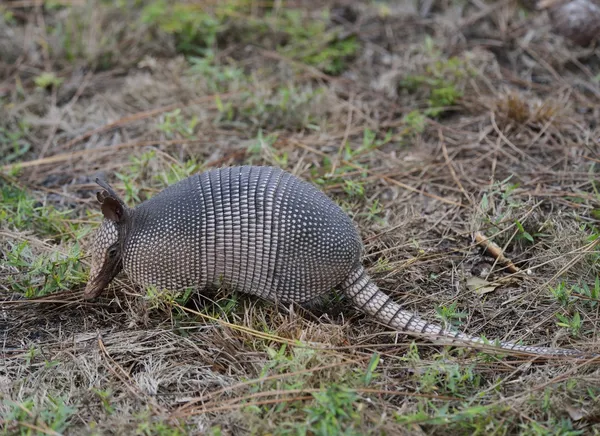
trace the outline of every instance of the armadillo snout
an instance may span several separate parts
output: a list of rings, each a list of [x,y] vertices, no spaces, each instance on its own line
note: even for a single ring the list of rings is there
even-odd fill
[[[117,229],[117,225],[111,220],[105,219],[95,235],[92,252],[92,260],[89,278],[88,282],[84,291],[83,298],[87,300],[95,298],[100,295],[113,279],[122,269],[122,261],[121,244],[119,240],[119,233]]]

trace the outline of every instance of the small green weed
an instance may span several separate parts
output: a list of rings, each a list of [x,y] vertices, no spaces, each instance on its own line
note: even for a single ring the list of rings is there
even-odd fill
[[[378,258],[376,263],[374,267],[375,271],[378,273],[388,272],[392,270],[392,267],[388,258],[387,258],[382,257]]]
[[[380,139],[377,138],[377,132],[367,128],[363,132],[362,144],[354,150],[349,143],[346,143],[343,150],[343,159],[354,164],[358,164],[356,161],[358,157],[375,150],[392,141],[393,134],[391,131],[387,131],[384,137]]]
[[[25,361],[27,365],[31,365],[34,361],[38,353],[38,349],[35,346],[31,345],[25,354]]]
[[[568,286],[565,282],[560,282],[557,286],[548,288],[552,295],[559,304],[564,307],[568,307],[574,300],[571,295],[573,291],[573,288]]]
[[[550,418],[544,422],[538,422],[531,420],[528,421],[519,425],[520,429],[519,434],[524,434],[528,435],[541,436],[559,435],[564,436],[578,436],[586,433],[582,430],[576,430],[572,421],[567,418]],[[548,430],[552,428],[552,432]]]
[[[485,434],[491,430],[495,430],[499,434],[504,434],[506,429],[503,425],[502,414],[508,410],[510,410],[510,406],[473,406],[466,402],[461,406],[455,406],[447,405],[438,406],[431,401],[421,401],[418,406],[419,410],[411,413],[394,414],[395,421],[405,426],[412,425],[419,425],[426,429],[435,429],[439,426],[443,427],[450,434],[472,434],[476,435]]]
[[[487,228],[488,233],[496,236],[493,241],[500,246],[507,244],[516,244],[519,248],[530,246],[549,236],[548,229],[552,227],[551,221],[547,220],[541,223],[532,220],[526,221],[522,218],[527,215],[526,211],[531,209],[531,205],[514,194],[519,187],[519,183],[511,183],[512,175],[503,180],[494,182],[487,192],[483,194],[479,206],[481,218],[483,222],[482,226]]]
[[[368,154],[386,144],[392,141],[393,135],[391,131],[387,131],[383,138],[377,136],[377,132],[370,129],[364,129],[361,146],[353,147],[348,141],[344,144],[341,157],[347,164],[342,163],[334,168],[331,159],[324,157],[322,167],[326,174],[322,177],[314,169],[312,176],[315,183],[324,187],[334,185],[340,184],[348,196],[352,199],[364,198],[365,194],[365,183],[359,179],[345,179],[346,174],[357,172],[357,167],[366,169],[366,166],[359,161],[360,157]],[[360,213],[359,216],[366,216],[371,220],[375,221],[380,220],[379,214],[383,212],[383,208],[379,202],[375,201],[370,207],[369,211]],[[361,171],[361,178],[367,178],[367,171]]]
[[[204,312],[213,317],[227,319],[231,315],[243,309],[243,305],[239,304],[239,294],[235,292],[231,292],[224,295],[224,296],[213,301],[209,304],[204,307]]]
[[[267,377],[270,372],[282,373],[287,372],[295,372],[312,366],[318,362],[318,356],[315,355],[316,351],[308,348],[294,348],[288,349],[287,345],[283,344],[277,349],[268,346],[265,350],[269,357],[269,361],[263,366],[260,373],[260,377]],[[306,376],[299,376],[285,380],[283,387],[287,389],[296,389],[304,384]],[[254,386],[255,391],[270,387],[282,388],[280,384],[274,385],[261,383]]]
[[[185,120],[184,116],[181,113],[181,109],[175,109],[174,111],[168,112],[161,116],[160,122],[158,123],[157,127],[161,132],[165,133],[165,136],[170,139],[177,137],[188,139],[195,137],[195,128],[198,123],[198,118],[195,116],[189,120]]]
[[[203,56],[191,56],[187,58],[191,65],[186,75],[202,80],[210,93],[224,93],[233,89],[237,89],[243,85],[248,85],[249,80],[242,68],[232,65],[220,65],[216,62],[214,51],[209,49],[202,51]],[[223,106],[218,110],[223,111]]]
[[[457,327],[463,323],[459,320],[466,318],[468,314],[464,312],[459,312],[456,310],[457,302],[453,302],[448,306],[440,306],[436,307],[437,316],[445,325]]]
[[[271,130],[281,129],[294,130],[301,130],[307,128],[313,130],[318,130],[319,121],[316,113],[319,100],[324,93],[325,88],[300,87],[293,85],[286,85],[262,92],[249,92],[242,95],[240,105],[235,112],[232,108],[225,107],[220,113],[218,121],[222,122],[224,113],[231,116],[226,121],[241,123]]]
[[[27,139],[30,128],[26,121],[22,120],[17,121],[17,125],[11,128],[0,127],[0,163],[8,163],[20,160],[24,157],[31,148],[31,144]]]
[[[557,325],[561,327],[567,328],[571,334],[576,337],[579,336],[581,329],[582,325],[582,321],[578,311],[571,317],[565,315],[559,314],[555,314],[558,319]]]
[[[112,415],[115,411],[115,408],[111,405],[110,400],[113,394],[112,390],[109,388],[105,390],[98,389],[93,387],[93,392],[99,397],[103,407],[105,411],[108,415]]]
[[[16,22],[14,16],[14,14],[3,6],[0,6],[0,17],[2,21],[4,21],[5,24],[10,25],[14,25]]]
[[[414,369],[414,379],[416,391],[426,394],[445,395],[463,399],[464,401],[439,402],[426,398],[419,399],[416,405],[416,410],[410,412],[406,411],[394,415],[395,421],[403,426],[418,425],[433,429],[442,426],[453,434],[482,434],[484,430],[492,428],[501,427],[501,416],[503,412],[510,410],[510,406],[490,406],[473,404],[473,392],[481,389],[488,381],[477,372],[477,364],[468,365],[448,362],[443,354],[436,355],[433,361],[428,361],[421,360],[417,345],[413,342],[405,356],[400,358]]]
[[[187,427],[184,423],[179,420],[173,419],[166,419],[160,416],[157,416],[148,408],[135,415],[135,421],[137,421],[137,425],[135,429],[135,436],[183,436],[191,433],[191,429]]]
[[[187,177],[200,171],[202,166],[195,158],[191,158],[182,162],[172,163],[168,166],[168,170],[157,173],[153,178],[163,186],[161,187],[166,187],[182,180]]]
[[[149,303],[149,310],[156,310],[168,312],[177,304],[181,305],[185,305],[195,290],[191,288],[181,291],[174,291],[167,289],[160,289],[154,286],[147,286],[145,289],[145,295],[144,299]]]
[[[459,397],[467,398],[473,390],[478,388],[481,383],[481,377],[473,371],[474,367],[448,363],[444,362],[437,362],[429,366],[421,373],[420,378],[419,390],[423,392],[444,392]]]
[[[222,436],[223,434],[223,433],[220,426],[214,426],[210,428],[209,432],[210,436]]]
[[[527,242],[532,244],[535,242],[534,237],[530,233],[525,230],[523,226],[519,220],[515,220],[515,225],[517,226],[518,232],[515,236],[515,240],[523,240]],[[539,235],[534,235],[537,236]]]
[[[375,371],[380,362],[381,358],[379,353],[375,352],[372,355],[366,370],[364,378],[364,385],[367,386],[378,376]]]
[[[288,152],[277,150],[274,146],[278,138],[278,135],[273,133],[266,136],[263,134],[262,129],[259,129],[256,140],[248,147],[249,161],[251,162],[258,159],[274,163],[277,167],[286,168],[288,164]]]
[[[362,404],[358,402],[358,396],[354,391],[332,384],[325,389],[324,391],[312,394],[314,398],[313,404],[305,408],[306,418],[306,422],[296,427],[296,434],[313,434],[321,436],[350,435],[359,435],[363,433],[359,429],[361,418],[360,412],[362,408]]]
[[[365,193],[364,186],[363,182],[352,180],[344,180],[344,190],[348,196],[353,197],[363,197]]]
[[[590,308],[594,309],[597,305],[600,300],[600,277],[596,275],[593,286],[590,287],[586,282],[581,285],[575,285],[573,288],[573,294],[579,294],[587,298],[583,299],[585,304],[587,304]]]
[[[122,172],[116,172],[115,175],[123,184],[123,191],[124,189],[123,200],[127,203],[137,203],[141,201],[140,190],[141,180],[143,180],[154,170],[149,166],[156,160],[156,150],[152,149],[138,155],[131,156],[129,165],[125,167]]]
[[[67,405],[64,399],[48,395],[47,397],[38,402],[31,398],[19,403],[8,400],[1,400],[5,407],[9,410],[0,422],[0,429],[2,429],[4,434],[12,434],[18,427],[19,431],[17,434],[26,435],[32,434],[32,428],[42,429],[44,434],[52,434],[61,433],[68,429],[71,417],[78,411],[75,407]]]
[[[51,72],[45,72],[35,77],[34,81],[35,85],[39,88],[44,89],[55,87],[59,87],[62,83],[64,79],[57,77],[55,73]]]
[[[403,135],[406,134],[413,136],[417,134],[423,133],[426,125],[426,116],[418,110],[413,110],[407,114],[403,117],[403,121],[406,127],[402,133]]]
[[[586,306],[590,309],[596,308],[598,303],[600,292],[600,279],[597,275],[592,286],[585,283],[582,284],[578,283],[572,285],[568,285],[563,281],[554,286],[548,288],[552,296],[561,306],[569,311],[571,315],[556,313],[557,320],[557,325],[569,330],[570,334],[576,337],[580,335],[583,322],[581,318],[579,309]]]
[[[358,217],[365,216],[369,221],[373,222],[377,222],[384,225],[384,220],[379,216],[383,213],[384,209],[383,205],[376,198],[369,207],[366,212],[359,212],[354,216]]]
[[[253,156],[260,156],[266,151],[273,151],[273,144],[276,142],[278,135],[274,133],[265,136],[262,129],[259,129],[256,140],[248,147],[248,153]]]
[[[220,124],[224,122],[233,122],[236,114],[234,107],[233,102],[223,102],[219,95],[215,95],[215,101],[218,112],[218,116],[215,120],[215,123]]]

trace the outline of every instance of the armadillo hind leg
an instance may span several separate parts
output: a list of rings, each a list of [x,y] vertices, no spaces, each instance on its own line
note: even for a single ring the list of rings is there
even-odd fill
[[[414,313],[404,310],[387,295],[378,288],[361,265],[355,268],[341,285],[341,290],[352,302],[355,307],[376,319],[378,321],[396,330],[435,336],[436,339],[449,343],[468,343],[485,345],[487,343],[482,338],[470,336],[462,333],[444,329],[440,324],[430,323],[424,320]],[[572,350],[519,345],[508,342],[499,342],[499,348],[526,353],[542,355],[581,355],[579,351]],[[493,341],[489,341],[488,345],[494,345]]]

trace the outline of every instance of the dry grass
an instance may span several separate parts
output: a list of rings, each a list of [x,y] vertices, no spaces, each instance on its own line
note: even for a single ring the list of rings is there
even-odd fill
[[[79,2],[6,2],[0,25],[0,200],[0,427],[5,434],[342,434],[566,434],[598,434],[600,377],[596,361],[501,356],[467,348],[447,348],[385,329],[334,298],[323,308],[278,307],[228,292],[199,298],[182,307],[172,296],[147,293],[121,278],[98,303],[83,303],[79,298],[87,273],[86,243],[101,219],[94,202],[94,177],[104,173],[132,206],[182,176],[214,166],[248,163],[277,165],[319,185],[354,217],[366,245],[365,263],[380,286],[407,307],[428,318],[460,323],[460,329],[491,338],[599,352],[595,333],[600,320],[597,236],[600,205],[596,167],[600,157],[600,50],[595,46],[580,49],[551,32],[546,13],[529,10],[515,2],[423,3],[421,10],[408,3],[287,1],[270,12],[270,2],[238,1],[235,8],[220,9],[216,1],[189,2],[186,16],[199,20],[190,29],[172,30],[185,19],[152,14],[144,7],[91,0]],[[522,272],[513,275],[474,242],[476,231],[493,241]],[[486,293],[471,291],[473,276],[487,282]],[[159,1],[146,1],[146,7],[161,7]]]

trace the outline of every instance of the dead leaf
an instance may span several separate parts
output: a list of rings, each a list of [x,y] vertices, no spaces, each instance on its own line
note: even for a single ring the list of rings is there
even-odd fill
[[[469,278],[468,277],[466,284],[468,289],[476,293],[481,294],[486,294],[494,291],[500,284],[491,283],[479,277],[474,276]]]
[[[575,421],[581,420],[586,414],[583,409],[581,409],[569,406],[566,406],[565,408],[569,415],[572,420]]]

